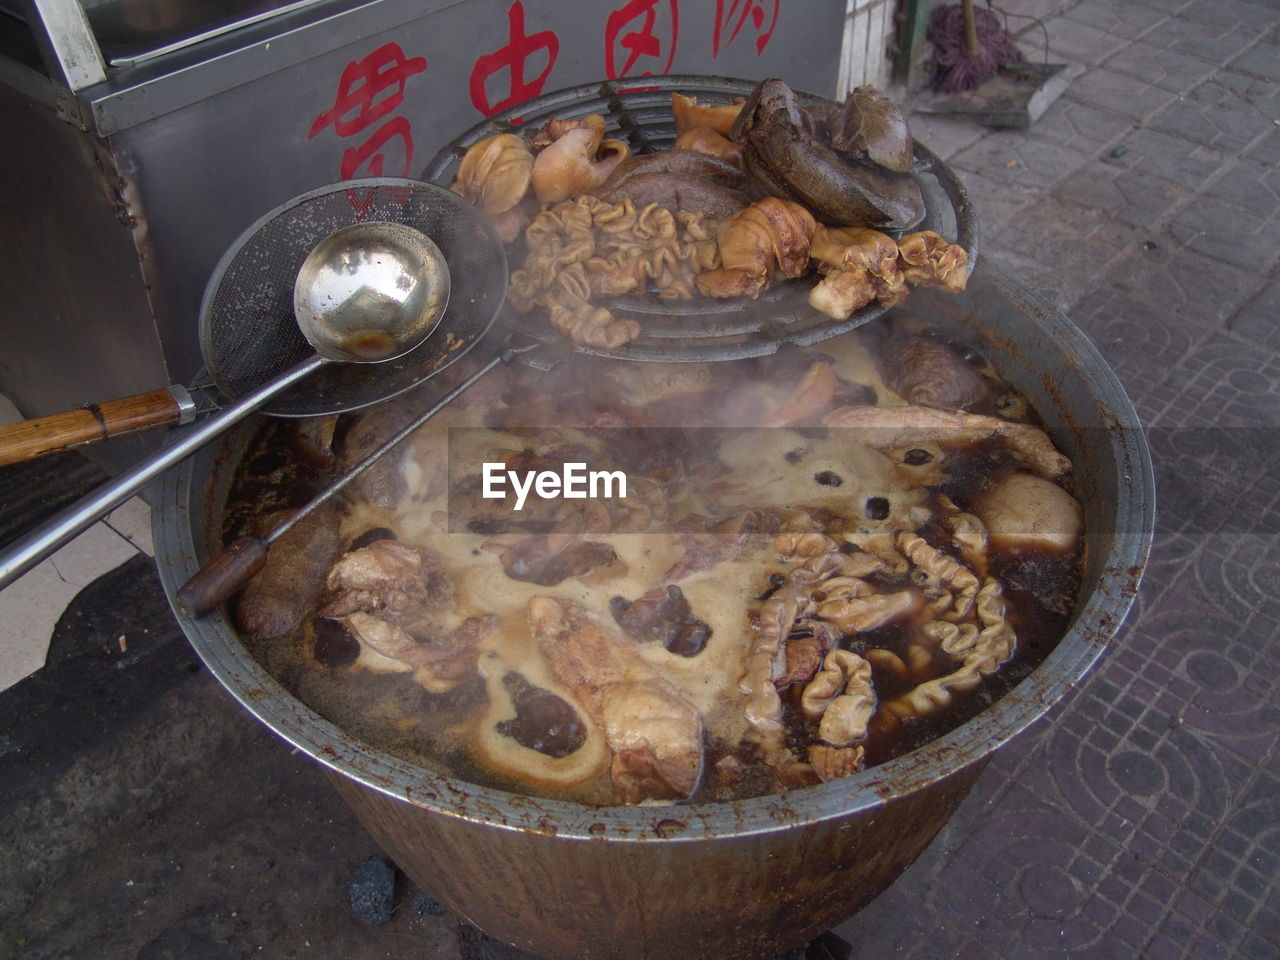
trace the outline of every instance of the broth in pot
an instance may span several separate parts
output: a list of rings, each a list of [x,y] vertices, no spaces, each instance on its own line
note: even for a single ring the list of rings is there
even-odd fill
[[[662,364],[575,357],[549,372],[505,368],[468,392],[352,485],[343,503],[319,512],[273,546],[268,564],[235,602],[235,620],[252,654],[300,700],[351,734],[395,755],[471,782],[523,793],[603,804],[696,802],[750,797],[846,777],[912,749],[971,718],[1030,672],[1065,632],[1077,593],[1084,540],[1069,467],[1026,404],[978,353],[923,318],[900,312],[817,347],[735,362]],[[413,395],[340,419],[268,424],[240,468],[226,512],[226,539],[264,530],[412,416]]]

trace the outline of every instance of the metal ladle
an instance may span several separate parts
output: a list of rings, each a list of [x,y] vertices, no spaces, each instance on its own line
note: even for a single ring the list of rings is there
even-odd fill
[[[342,228],[321,241],[306,258],[294,283],[294,317],[304,337],[317,353],[238,399],[141,464],[108,483],[16,542],[0,559],[0,590],[7,586],[82,531],[141,490],[155,478],[267,402],[272,397],[331,362],[379,363],[399,358],[422,344],[436,328],[447,307],[450,289],[449,269],[438,246],[422,232],[401,223],[373,221]]]

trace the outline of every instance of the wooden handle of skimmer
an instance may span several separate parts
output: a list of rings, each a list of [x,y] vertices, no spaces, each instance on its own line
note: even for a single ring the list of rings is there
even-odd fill
[[[0,466],[26,461],[88,443],[189,421],[194,411],[189,395],[180,388],[168,388],[97,404],[0,427]]]
[[[180,609],[188,616],[200,617],[215,609],[241,589],[264,565],[268,554],[269,544],[265,539],[247,537],[232,542],[220,555],[194,575],[177,591],[175,599]]]

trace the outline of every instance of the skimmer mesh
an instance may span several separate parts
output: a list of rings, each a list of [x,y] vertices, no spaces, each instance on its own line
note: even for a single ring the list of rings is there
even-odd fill
[[[385,221],[402,223],[422,231],[438,245],[449,268],[452,290],[446,311],[436,331],[419,347],[395,361],[371,364],[331,363],[271,400],[262,410],[271,415],[289,417],[316,416],[358,409],[408,390],[462,355],[488,329],[504,298],[507,279],[505,251],[486,220],[468,203],[445,189],[421,182],[397,179],[370,179],[335,184],[296,198],[264,217],[241,237],[220,261],[207,287],[200,317],[201,347],[207,368],[221,392],[236,398],[302,361],[314,352],[298,330],[293,309],[293,285],[304,260],[315,246],[338,229],[360,222]]]

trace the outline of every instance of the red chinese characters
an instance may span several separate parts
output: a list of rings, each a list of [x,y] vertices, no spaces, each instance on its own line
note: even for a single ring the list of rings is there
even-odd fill
[[[342,72],[332,107],[315,118],[308,133],[310,140],[331,126],[341,138],[356,137],[375,127],[360,144],[344,150],[339,168],[342,179],[364,176],[411,176],[414,148],[411,125],[406,117],[393,115],[404,101],[406,84],[409,78],[426,70],[428,61],[422,57],[408,57],[397,43],[386,43],[360,60],[349,62]],[[358,210],[361,203],[349,197]]]
[[[476,58],[470,77],[469,92],[472,105],[486,117],[539,95],[556,62],[559,50],[558,36],[551,30],[540,31],[531,35],[525,34],[525,13],[522,1],[516,0],[508,10],[508,43],[494,52]],[[494,101],[490,99],[486,82],[506,70],[508,83],[506,96]],[[537,55],[545,55],[547,61],[541,72],[531,80],[526,78],[525,70],[528,62]]]
[[[756,56],[761,55],[771,39],[778,20],[782,0],[716,0],[716,17],[713,33],[713,57],[718,57],[722,50],[732,44],[750,20],[751,31],[755,33]]]
[[[606,22],[604,48],[606,76],[610,79],[668,73],[674,60],[678,41],[679,13],[677,0],[632,0],[610,13]]]

